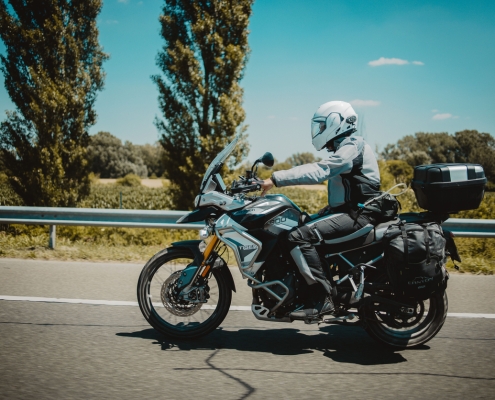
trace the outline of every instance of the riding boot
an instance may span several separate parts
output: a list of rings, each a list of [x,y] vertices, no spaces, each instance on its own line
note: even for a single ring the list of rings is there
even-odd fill
[[[328,314],[332,314],[335,310],[334,304],[330,294],[328,294],[322,285],[318,283],[313,293],[315,294],[316,300],[316,305],[315,303],[315,299],[310,300],[309,304],[307,303],[305,308],[300,310],[294,311],[289,314],[292,319],[297,320],[307,320],[316,319],[324,315]]]

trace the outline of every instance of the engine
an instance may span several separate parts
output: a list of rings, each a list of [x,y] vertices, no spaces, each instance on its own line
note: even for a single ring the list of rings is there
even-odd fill
[[[265,262],[257,273],[257,279],[264,283],[274,281],[280,281],[290,290],[287,298],[280,308],[275,313],[279,315],[284,315],[288,312],[293,310],[300,303],[303,303],[299,300],[303,298],[302,294],[308,287],[294,263],[289,261],[283,257],[280,251],[274,251],[270,257]],[[266,308],[271,309],[279,302],[265,290],[259,289],[253,294]],[[285,289],[279,285],[272,285],[271,290],[281,297],[285,296]]]

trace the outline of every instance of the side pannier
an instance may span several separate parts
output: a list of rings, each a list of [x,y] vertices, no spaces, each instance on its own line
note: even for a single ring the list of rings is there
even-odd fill
[[[439,224],[433,222],[424,224],[408,223],[401,222],[391,225],[384,234],[384,259],[390,281],[394,290],[401,295],[419,300],[426,300],[437,291],[445,289],[448,276],[445,266],[446,255],[445,250],[446,240]]]

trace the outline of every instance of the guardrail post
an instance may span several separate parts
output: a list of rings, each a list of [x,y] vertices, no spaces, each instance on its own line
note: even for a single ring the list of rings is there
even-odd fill
[[[51,249],[55,249],[56,243],[56,225],[50,225],[49,228],[49,248]]]

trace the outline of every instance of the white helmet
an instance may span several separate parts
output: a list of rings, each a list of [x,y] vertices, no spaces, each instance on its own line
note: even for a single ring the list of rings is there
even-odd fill
[[[311,122],[311,130],[312,142],[316,149],[318,151],[325,147],[328,142],[345,136],[349,136],[357,130],[357,114],[349,103],[341,101],[330,101],[320,106],[314,115]]]

